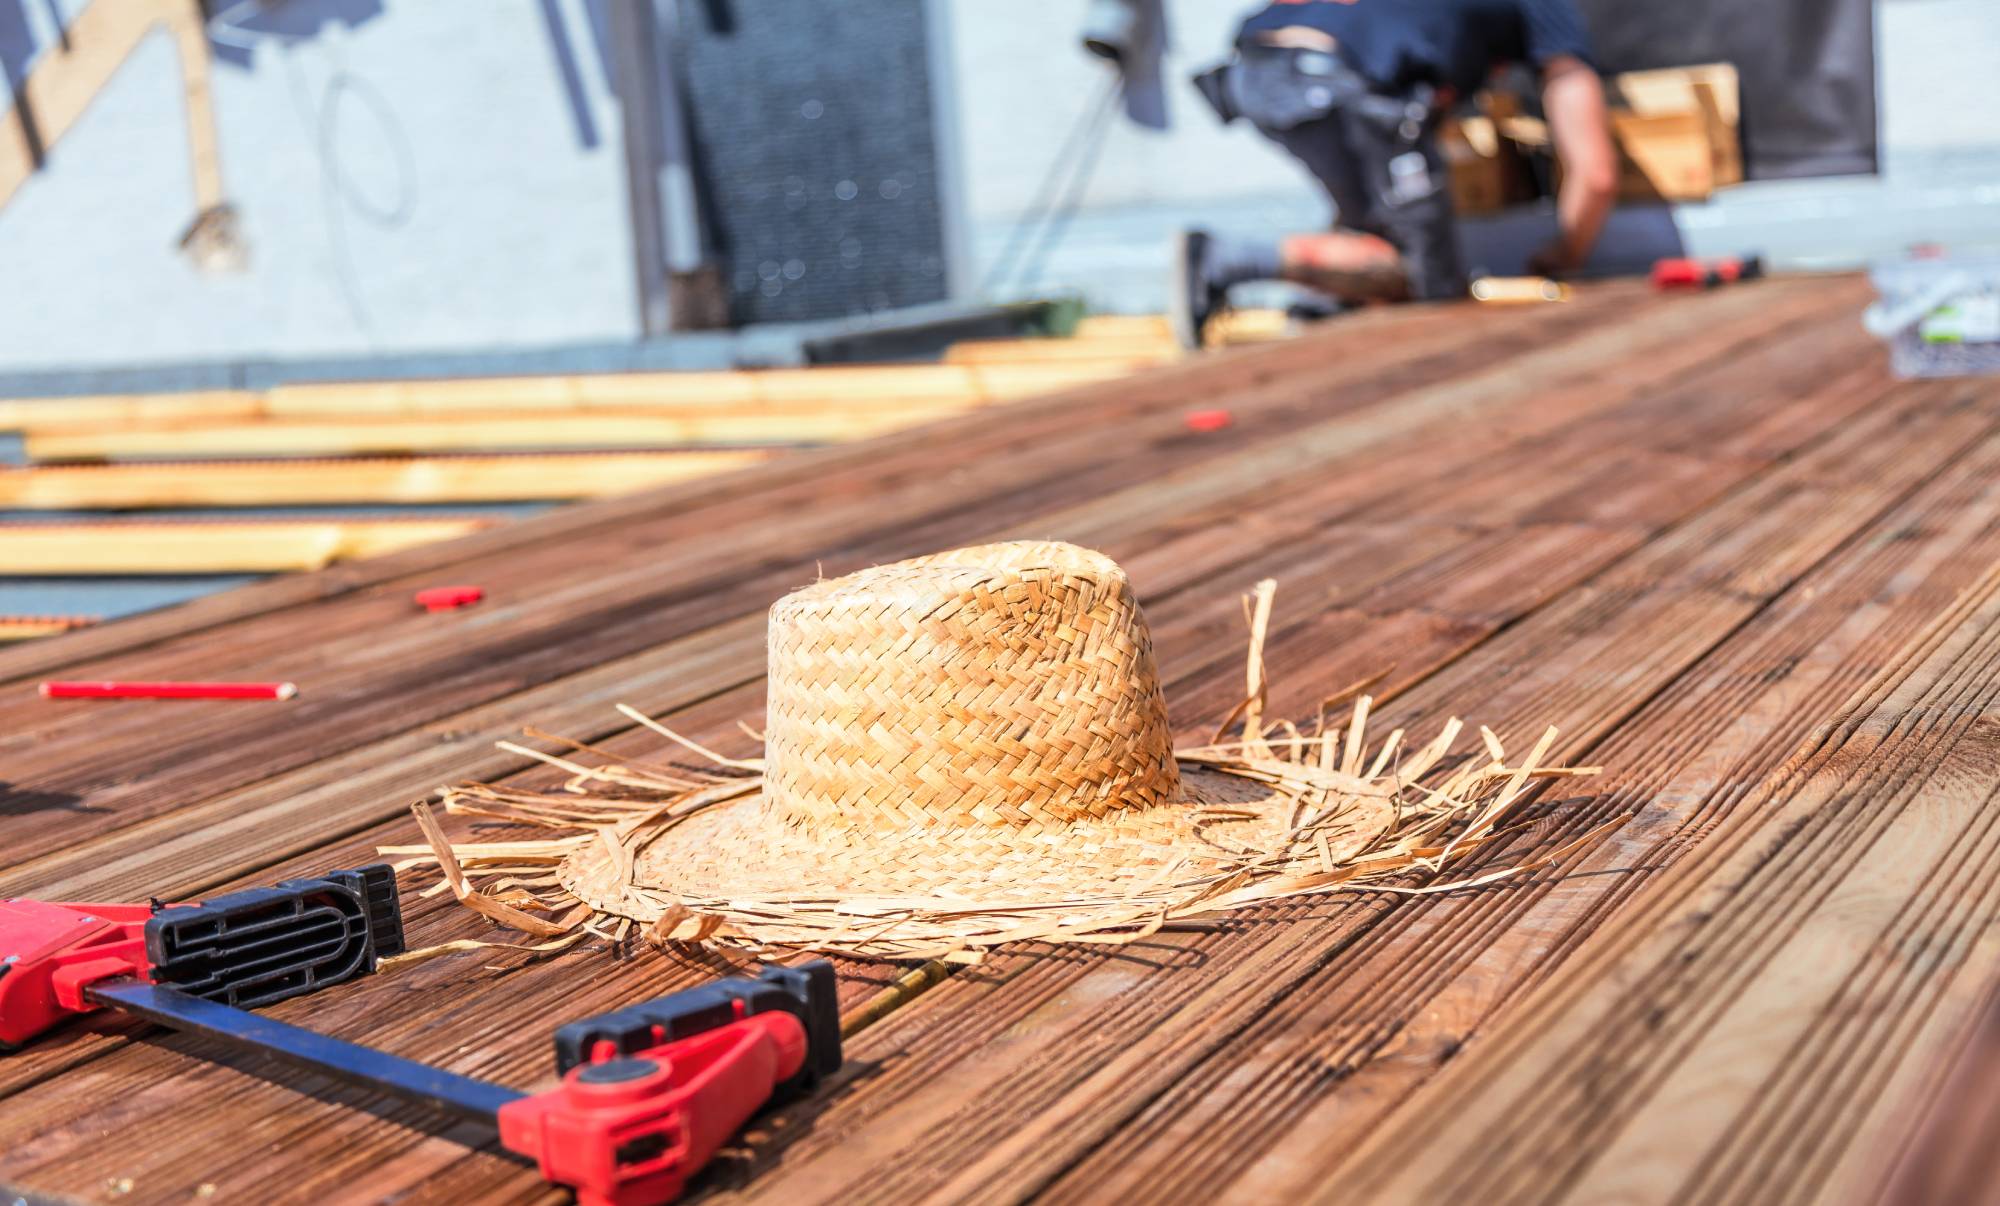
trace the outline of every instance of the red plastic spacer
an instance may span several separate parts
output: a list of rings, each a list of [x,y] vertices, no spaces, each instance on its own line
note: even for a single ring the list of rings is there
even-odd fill
[[[448,586],[425,589],[417,592],[414,597],[416,602],[430,612],[453,610],[480,602],[484,596],[483,589],[477,586]]]
[[[1200,433],[1218,431],[1233,424],[1233,415],[1229,410],[1219,408],[1189,411],[1183,420],[1188,430]]]

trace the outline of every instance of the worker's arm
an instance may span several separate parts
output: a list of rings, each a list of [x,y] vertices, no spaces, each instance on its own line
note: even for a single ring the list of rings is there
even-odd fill
[[[1564,171],[1557,201],[1560,236],[1536,254],[1529,265],[1533,270],[1557,276],[1580,268],[1595,243],[1615,202],[1618,168],[1602,81],[1588,64],[1571,55],[1557,55],[1544,65],[1543,106],[1554,147]]]

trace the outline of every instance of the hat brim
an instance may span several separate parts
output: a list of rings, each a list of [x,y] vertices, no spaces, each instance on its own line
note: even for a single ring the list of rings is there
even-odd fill
[[[1397,808],[1385,792],[1315,793],[1309,810],[1297,789],[1198,763],[1183,762],[1181,801],[1033,831],[999,827],[970,831],[923,826],[899,830],[816,832],[785,825],[761,795],[753,792],[674,818],[656,817],[637,827],[608,826],[566,855],[556,872],[563,888],[596,911],[654,927],[658,938],[727,937],[758,944],[854,949],[859,939],[879,952],[911,955],[1038,937],[1066,939],[1153,925],[1193,912],[1235,881],[1297,862],[1335,868],[1357,857],[1395,825]]]

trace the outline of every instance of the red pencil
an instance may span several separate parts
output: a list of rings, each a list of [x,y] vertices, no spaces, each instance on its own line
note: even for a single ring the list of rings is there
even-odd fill
[[[113,681],[45,681],[40,686],[40,694],[47,698],[95,698],[250,699],[288,700],[297,693],[296,685],[289,682],[265,683],[239,682],[135,682]]]

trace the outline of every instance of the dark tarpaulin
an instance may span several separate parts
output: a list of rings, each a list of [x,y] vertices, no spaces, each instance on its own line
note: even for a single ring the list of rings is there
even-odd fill
[[[1746,175],[1753,179],[1872,173],[1878,167],[1872,7],[1870,0],[1576,0],[1588,22],[1601,67],[1606,73],[1722,61],[1736,64],[1741,78]]]

